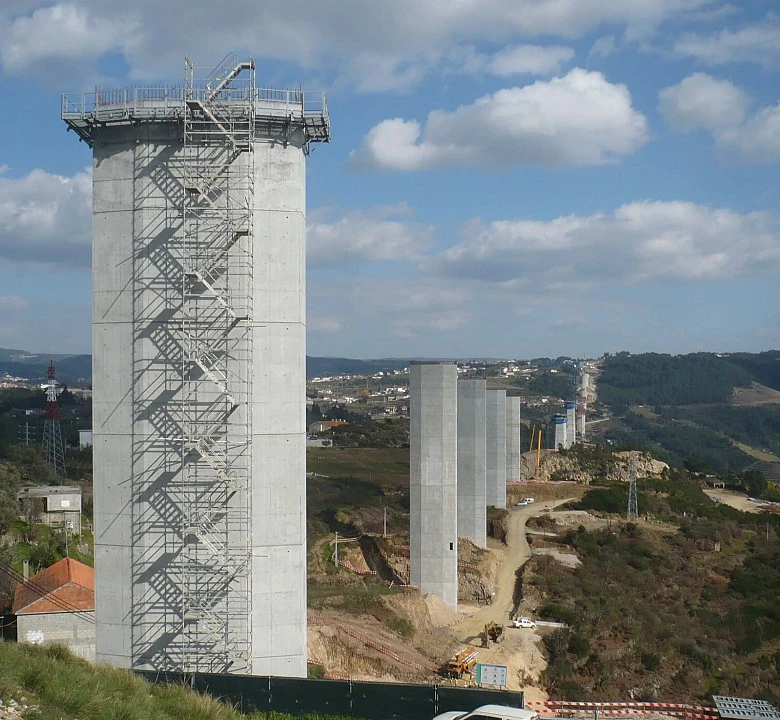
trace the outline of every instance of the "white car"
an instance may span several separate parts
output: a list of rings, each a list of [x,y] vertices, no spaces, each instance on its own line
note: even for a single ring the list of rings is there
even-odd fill
[[[536,627],[536,623],[528,618],[523,616],[515,619],[512,622],[513,626],[517,628],[532,628]]]
[[[535,502],[535,498],[531,497],[526,497],[524,500],[526,504],[531,504]]]
[[[513,707],[491,704],[481,706],[470,712],[456,711],[444,712],[434,717],[433,720],[539,720],[539,715],[535,712]]]
[[[535,499],[532,497],[526,497],[516,503],[516,506],[525,506],[531,504],[535,502]]]

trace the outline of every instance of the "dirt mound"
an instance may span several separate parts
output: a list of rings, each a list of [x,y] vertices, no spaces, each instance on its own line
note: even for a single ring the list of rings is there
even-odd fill
[[[355,679],[410,680],[431,677],[435,674],[436,665],[433,659],[415,649],[409,641],[402,639],[386,630],[375,619],[365,616],[352,620],[326,613],[309,613],[308,646],[309,661],[323,665],[328,674],[347,676]]]
[[[428,593],[422,599],[426,606],[428,612],[430,624],[434,627],[442,627],[450,625],[459,619],[459,614],[447,605],[438,596]]]

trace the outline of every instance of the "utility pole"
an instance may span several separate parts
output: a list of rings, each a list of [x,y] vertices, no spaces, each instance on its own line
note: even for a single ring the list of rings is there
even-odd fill
[[[383,538],[387,538],[387,508],[388,507],[384,506],[383,511]]]
[[[637,468],[636,453],[632,451],[630,454],[629,469],[629,489],[628,500],[627,521],[634,521],[638,519],[638,512],[637,489],[636,483],[637,479]]]
[[[334,553],[334,563],[338,568],[338,533],[336,530],[335,534],[335,538],[334,545],[335,546]]]
[[[21,435],[21,439],[25,446],[29,447],[30,443],[30,433],[29,422],[25,421],[23,429],[20,433]]]

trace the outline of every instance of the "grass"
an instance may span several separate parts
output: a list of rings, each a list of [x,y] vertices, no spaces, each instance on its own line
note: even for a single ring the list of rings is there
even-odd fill
[[[379,485],[403,485],[408,483],[409,471],[409,448],[308,448],[307,453],[307,471],[334,477],[346,477],[370,481]]]
[[[103,666],[97,667],[75,657],[66,649],[60,646],[41,647],[0,642],[0,700],[6,703],[12,699],[29,707],[24,717],[48,720],[237,720],[244,718],[271,720],[292,720],[292,716],[274,712],[243,715],[228,705],[181,686],[151,684],[128,671]],[[327,716],[304,716],[304,718],[323,718]]]

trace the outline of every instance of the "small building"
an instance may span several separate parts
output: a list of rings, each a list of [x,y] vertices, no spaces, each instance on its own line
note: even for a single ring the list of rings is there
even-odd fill
[[[73,486],[32,486],[24,488],[17,493],[17,499],[20,505],[21,514],[28,522],[44,524],[57,528],[65,528],[70,534],[81,535],[81,519],[82,497],[81,487]]]
[[[95,618],[94,569],[71,558],[64,558],[53,565],[33,575],[26,581],[17,585],[12,608],[17,622],[17,642],[44,645],[56,643],[65,645],[76,655],[91,661],[95,660]]]
[[[349,424],[348,422],[343,420],[325,420],[313,423],[308,426],[308,433],[313,436],[323,432],[329,432],[334,428]]]

